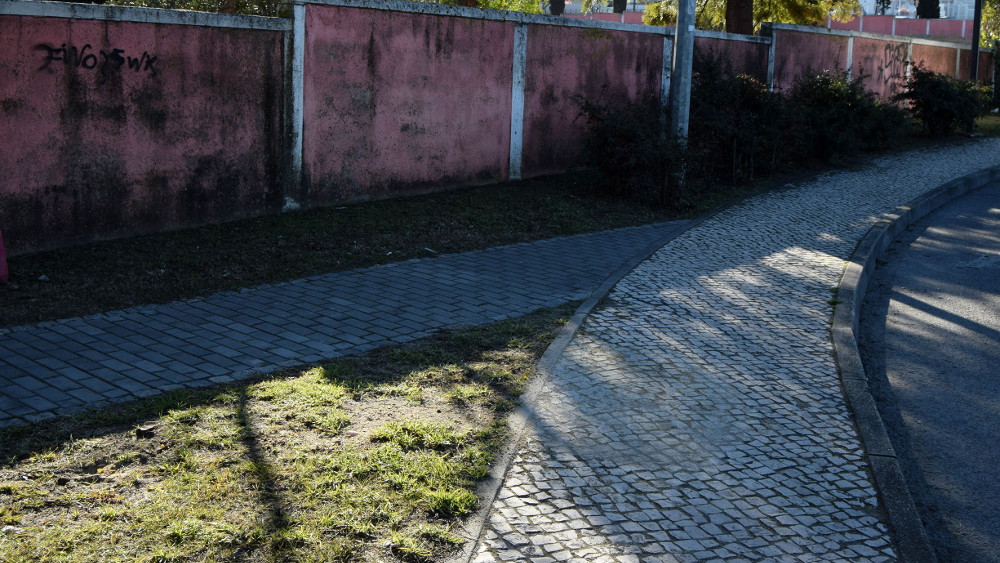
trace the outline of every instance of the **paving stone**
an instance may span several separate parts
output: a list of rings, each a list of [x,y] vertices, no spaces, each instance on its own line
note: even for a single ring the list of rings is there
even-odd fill
[[[555,480],[543,468],[559,461],[575,471],[558,471],[557,486],[573,492],[567,501],[597,509],[560,523],[544,513],[528,517],[568,548],[562,552],[584,557],[572,549],[559,527],[595,540],[603,555],[633,555],[643,561],[668,554],[670,560],[769,560],[895,558],[886,523],[870,515],[879,513],[860,444],[842,396],[829,342],[829,289],[836,285],[853,247],[881,215],[966,171],[1000,163],[998,140],[979,144],[911,154],[905,165],[896,158],[877,161],[866,170],[832,173],[782,192],[762,195],[716,215],[673,240],[620,281],[597,310],[593,311],[547,376],[545,388],[528,405],[539,422],[522,443],[511,471],[537,483]],[[576,468],[590,471],[584,479]]]

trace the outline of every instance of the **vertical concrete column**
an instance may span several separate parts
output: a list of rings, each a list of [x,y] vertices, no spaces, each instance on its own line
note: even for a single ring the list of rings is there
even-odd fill
[[[679,10],[674,42],[674,54],[672,59],[671,94],[670,104],[672,136],[685,141],[688,136],[692,75],[692,66],[694,51],[695,21],[695,0],[680,0]]]
[[[847,78],[850,79],[852,76],[853,58],[854,42],[854,38],[853,33],[848,36],[847,49],[845,65]]]
[[[912,67],[913,63],[913,46],[912,41],[907,41],[907,57],[905,66],[904,77],[905,81],[908,82],[911,76]]]
[[[669,107],[671,80],[671,75],[673,51],[673,37],[664,34],[662,52],[661,79],[661,87],[660,102],[661,112]]]
[[[769,90],[773,92],[775,88],[775,64],[776,52],[775,48],[776,44],[776,37],[775,30],[769,24],[763,24],[767,27],[764,28],[765,34],[770,38],[768,54],[767,83]]]
[[[291,168],[290,172],[292,193],[296,194],[300,197],[304,197],[303,186],[303,136],[304,114],[303,108],[304,100],[304,54],[306,27],[305,23],[306,5],[298,3],[293,6],[293,22],[291,34],[290,108],[290,134]]]
[[[527,24],[517,23],[514,27],[512,86],[509,174],[510,180],[520,180],[522,173],[522,156],[524,119],[526,62],[527,48]]]

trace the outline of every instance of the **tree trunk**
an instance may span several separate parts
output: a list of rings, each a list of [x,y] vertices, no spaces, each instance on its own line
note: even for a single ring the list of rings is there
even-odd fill
[[[917,17],[924,19],[935,19],[940,17],[940,4],[939,0],[919,0],[917,4]]]
[[[753,35],[753,0],[727,0],[726,5],[726,32],[740,34],[749,35]]]
[[[613,12],[617,14],[624,13],[627,8],[628,0],[613,0]]]
[[[565,7],[565,0],[550,0],[550,15],[562,15],[564,11]]]

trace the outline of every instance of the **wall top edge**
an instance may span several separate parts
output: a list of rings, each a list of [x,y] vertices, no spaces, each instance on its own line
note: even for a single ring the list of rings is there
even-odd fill
[[[731,41],[736,41],[753,43],[770,44],[771,40],[770,37],[737,34],[722,32],[702,30],[695,30],[695,37],[700,37],[720,39]]]
[[[919,45],[935,46],[971,50],[971,39],[969,44],[898,35],[891,35],[832,29],[824,27],[774,23],[765,23],[763,25],[775,30],[782,30],[809,33],[821,33],[827,35],[874,39]],[[993,51],[990,49],[981,47],[981,51]]]
[[[636,24],[628,24],[578,18],[531,14],[498,10],[490,10],[461,6],[453,6],[406,0],[292,0],[294,5],[310,5],[370,9],[375,10],[456,17],[492,21],[528,24],[627,31],[665,36],[673,36],[673,30],[665,27]]]
[[[34,0],[0,0],[0,15],[32,16],[163,24],[199,26],[279,31],[291,31],[291,21],[283,18],[222,14],[177,10],[80,4]]]

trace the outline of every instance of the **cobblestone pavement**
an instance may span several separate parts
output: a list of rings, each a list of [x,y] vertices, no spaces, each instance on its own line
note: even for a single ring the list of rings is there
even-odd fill
[[[0,425],[36,420],[79,409],[135,399],[179,387],[230,381],[275,369],[363,351],[391,343],[417,339],[449,326],[485,323],[526,314],[537,309],[582,299],[628,260],[682,230],[688,222],[680,221],[560,238],[344,272],[204,298],[37,325],[0,329]]]
[[[829,339],[832,292],[855,245],[882,214],[953,178],[1000,163],[1000,142],[991,140],[889,157],[862,171],[833,173],[781,192],[760,196],[727,210],[680,235],[625,277],[586,321],[528,404],[530,426],[494,503],[474,557],[475,562],[510,561],[888,561],[897,559],[840,386]]]

